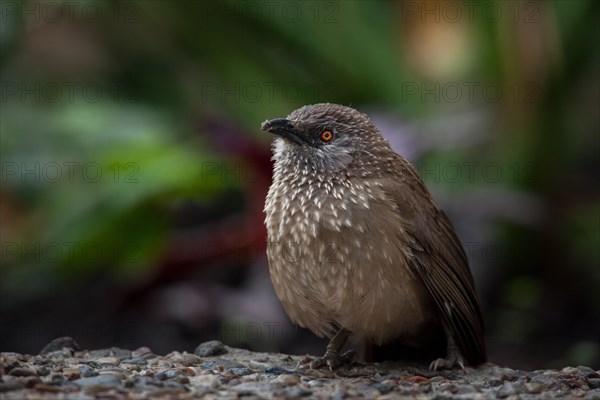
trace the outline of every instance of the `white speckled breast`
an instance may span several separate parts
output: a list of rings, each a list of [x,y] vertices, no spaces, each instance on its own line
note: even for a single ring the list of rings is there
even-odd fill
[[[273,181],[266,199],[265,208],[268,239],[267,253],[272,281],[276,292],[291,320],[321,336],[332,336],[337,326],[346,328],[364,338],[371,339],[380,344],[399,337],[411,337],[417,335],[423,323],[433,316],[428,296],[421,284],[407,266],[408,251],[403,238],[403,222],[377,181],[343,177],[326,179],[287,170],[285,166],[276,162]]]

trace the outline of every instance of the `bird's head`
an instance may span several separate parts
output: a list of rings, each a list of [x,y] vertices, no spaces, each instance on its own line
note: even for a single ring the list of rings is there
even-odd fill
[[[354,163],[363,166],[374,163],[377,153],[389,150],[389,145],[366,115],[348,107],[329,103],[322,103],[302,107],[294,111],[286,118],[281,118],[265,121],[262,125],[261,130],[277,135],[273,148],[275,162],[305,173],[317,173],[325,176],[338,174],[347,171],[349,166]]]

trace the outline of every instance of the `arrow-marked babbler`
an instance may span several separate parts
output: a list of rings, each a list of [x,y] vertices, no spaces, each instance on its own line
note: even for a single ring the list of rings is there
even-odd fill
[[[265,205],[268,240],[267,253],[271,278],[277,295],[292,321],[320,336],[331,338],[324,356],[313,361],[311,368],[327,365],[332,369],[352,360],[353,352],[338,354],[351,333],[378,345],[392,342],[417,343],[436,329],[445,336],[447,352],[429,364],[431,369],[463,367],[465,361],[474,366],[486,360],[482,316],[465,252],[447,216],[435,203],[413,166],[393,150],[367,116],[349,107],[325,103],[305,106],[294,111],[287,117],[264,122],[261,129],[276,135],[273,145],[274,175]]]

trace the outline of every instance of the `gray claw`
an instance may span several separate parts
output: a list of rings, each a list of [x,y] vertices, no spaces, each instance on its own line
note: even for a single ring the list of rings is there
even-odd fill
[[[327,351],[323,357],[317,358],[310,363],[310,369],[317,369],[323,366],[327,365],[330,371],[334,372],[333,371],[338,368],[345,364],[352,364],[354,360],[356,353],[354,350],[349,350],[340,355],[336,353],[331,351]]]
[[[441,369],[452,369],[456,367],[460,367],[463,371],[465,368],[464,363],[464,359],[460,353],[451,353],[445,358],[439,358],[430,363],[429,369],[433,371],[437,371]]]

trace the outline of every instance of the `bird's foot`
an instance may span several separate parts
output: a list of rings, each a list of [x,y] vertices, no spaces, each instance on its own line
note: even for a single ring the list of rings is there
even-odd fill
[[[430,363],[429,369],[433,371],[437,371],[443,369],[451,369],[459,367],[463,370],[465,369],[464,363],[464,359],[460,353],[461,352],[454,351],[453,352],[449,352],[446,358],[439,358]]]
[[[327,350],[323,357],[319,357],[311,361],[309,365],[310,369],[317,369],[326,365],[331,372],[345,364],[352,364],[354,361],[357,352],[353,350],[349,350],[340,355],[336,352],[331,350]]]

